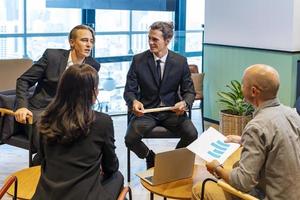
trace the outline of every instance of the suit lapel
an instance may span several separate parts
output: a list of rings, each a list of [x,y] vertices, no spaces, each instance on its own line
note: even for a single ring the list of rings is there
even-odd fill
[[[156,69],[156,65],[154,61],[154,58],[151,52],[149,50],[148,53],[148,62],[147,60],[148,64],[148,68],[149,67],[153,77],[154,77],[155,81],[158,87],[160,85],[159,82],[159,78],[158,80]]]
[[[69,50],[65,50],[61,56],[62,58],[60,59],[59,70],[59,75],[60,77],[65,70],[66,69],[69,56],[70,51]]]
[[[163,75],[163,77],[161,82],[165,82],[163,81],[167,80],[167,77],[172,67],[173,63],[173,59],[172,52],[169,50],[165,65]]]

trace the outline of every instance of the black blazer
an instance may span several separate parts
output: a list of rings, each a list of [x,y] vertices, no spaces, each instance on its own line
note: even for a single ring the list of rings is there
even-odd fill
[[[42,142],[40,146],[41,150],[41,155],[43,159],[41,166],[41,176],[35,193],[32,199],[35,200],[57,200],[61,199],[68,200],[95,200],[99,199],[104,200],[109,200],[113,199],[111,195],[103,187],[101,183],[103,180],[102,171],[105,175],[105,177],[110,178],[112,174],[118,171],[119,164],[118,159],[115,153],[114,136],[113,125],[111,117],[102,113],[95,112],[96,116],[95,121],[91,124],[89,133],[86,137],[82,137],[78,139],[71,144],[67,145],[59,144],[50,144]]]
[[[144,52],[134,56],[129,70],[127,75],[127,79],[124,92],[124,98],[128,106],[132,108],[132,102],[136,99],[143,103],[144,108],[151,108],[159,106],[161,100],[166,106],[173,106],[182,99],[186,101],[187,105],[190,107],[194,101],[195,93],[194,88],[189,69],[186,58],[174,52],[169,50],[165,65],[163,76],[162,80],[159,87],[159,81],[156,75],[156,66],[153,54],[148,50]],[[179,94],[179,90],[180,92],[180,97]]]
[[[16,109],[23,107],[39,110],[44,108],[48,105],[55,95],[56,93],[58,82],[67,65],[67,63],[69,56],[70,50],[58,49],[46,49],[42,57],[35,63],[23,74],[17,79],[16,90]],[[84,62],[94,67],[98,72],[100,68],[100,64],[96,60],[91,57],[87,57]],[[34,92],[31,98],[28,99],[27,95],[29,88],[35,85],[37,84]]]

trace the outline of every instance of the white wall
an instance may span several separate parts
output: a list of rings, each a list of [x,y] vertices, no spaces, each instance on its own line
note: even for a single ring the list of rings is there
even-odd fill
[[[249,47],[278,50],[291,51],[300,51],[300,0],[219,0],[206,0],[205,5],[205,43],[209,43],[227,45]]]
[[[293,12],[294,16],[293,20],[294,18],[293,25],[294,29],[293,34],[293,42],[294,40],[293,46],[294,44],[293,49],[295,49],[299,50],[300,48],[300,0],[294,0],[294,8]]]

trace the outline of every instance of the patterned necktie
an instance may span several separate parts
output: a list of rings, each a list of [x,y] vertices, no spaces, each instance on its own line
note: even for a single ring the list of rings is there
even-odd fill
[[[157,76],[160,84],[161,80],[161,64],[160,66],[161,60],[157,60],[156,62],[157,64],[156,68],[157,66]]]

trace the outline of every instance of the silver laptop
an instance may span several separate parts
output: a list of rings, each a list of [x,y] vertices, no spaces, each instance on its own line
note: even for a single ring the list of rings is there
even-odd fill
[[[186,148],[182,148],[164,152],[157,153],[155,157],[155,167],[151,169],[144,172],[138,173],[136,174],[145,181],[152,185],[157,185],[174,181],[182,179],[191,177],[193,173],[194,164],[195,160],[195,154]]]

